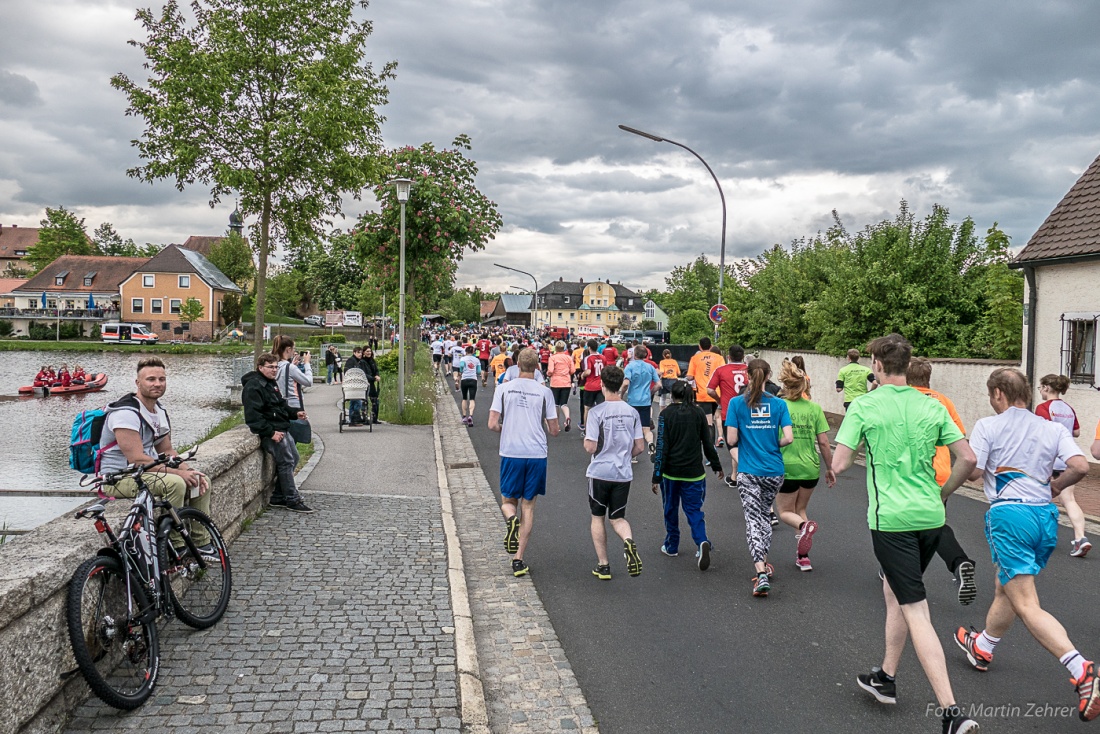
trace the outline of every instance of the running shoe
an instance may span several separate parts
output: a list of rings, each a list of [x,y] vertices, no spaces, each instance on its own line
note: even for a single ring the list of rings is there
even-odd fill
[[[979,729],[979,724],[975,721],[962,713],[961,708],[956,705],[951,707],[948,712],[944,714],[943,720],[943,734],[966,734],[970,732],[977,732]]]
[[[992,655],[978,648],[976,643],[980,633],[972,627],[970,631],[960,626],[955,632],[955,641],[959,648],[965,652],[969,662],[974,669],[981,672],[987,672],[992,661]]]
[[[630,463],[633,464],[638,464],[639,462],[637,457],[632,457]]]
[[[813,571],[812,566],[810,560],[808,556],[798,556],[796,559],[796,567],[798,567],[800,571],[806,572]]]
[[[677,557],[679,552],[675,550],[671,551],[668,549],[667,545],[661,545],[661,553],[669,557]]]
[[[1082,721],[1090,721],[1100,715],[1100,684],[1097,679],[1095,666],[1093,662],[1086,662],[1084,671],[1080,679],[1075,680],[1071,679],[1076,688],[1079,698],[1078,712]]]
[[[815,521],[809,520],[804,523],[801,531],[797,537],[797,554],[804,557],[808,555],[812,547],[813,539],[813,535],[818,531],[818,525]]]
[[[710,564],[711,544],[709,541],[703,541],[700,545],[696,555],[697,559],[697,563],[699,570],[704,571],[708,569]]]
[[[601,565],[597,564],[591,573],[601,580],[609,580],[612,578],[610,564]]]
[[[520,577],[529,574],[529,567],[523,560],[517,559],[513,559],[512,564],[512,572],[515,577]]]
[[[753,589],[752,593],[754,597],[767,597],[770,590],[770,582],[767,574],[762,573],[753,577]]]
[[[976,585],[974,578],[975,574],[975,564],[969,560],[965,560],[960,563],[955,572],[955,583],[958,589],[958,600],[961,605],[969,605],[975,600],[977,592]]]
[[[652,441],[648,445],[648,452],[651,457],[655,455],[655,445]]]
[[[715,443],[715,448],[718,449],[725,448],[726,445],[724,439],[720,437]]]
[[[1069,555],[1072,557],[1083,558],[1087,555],[1092,546],[1088,539],[1084,537],[1079,539],[1073,540],[1071,544],[1071,551]]]
[[[775,576],[775,571],[774,566],[770,563],[765,562],[766,569],[765,571],[770,578]]]
[[[565,432],[569,432],[571,427],[571,419],[567,417],[565,420],[564,426],[564,430]]]
[[[642,570],[642,562],[638,553],[635,542],[631,539],[624,540],[624,556],[627,561],[627,568],[629,576],[638,576]]]
[[[736,480],[735,476],[727,475],[724,481],[727,487],[736,488]]]
[[[578,425],[579,431],[583,433],[586,429],[585,424],[583,423],[579,423]]]
[[[284,506],[289,511],[301,514],[311,514],[315,512],[315,510],[311,508],[299,499],[297,502],[289,503]]]
[[[779,519],[777,515],[774,511],[770,511],[770,523],[772,527],[776,527],[779,523]]]
[[[517,553],[519,549],[519,545],[518,541],[520,529],[520,522],[518,516],[514,515],[506,520],[506,533],[504,541],[504,545],[506,552],[513,554]]]
[[[857,674],[857,683],[861,688],[870,693],[881,703],[888,704],[897,704],[896,689],[896,681],[887,678],[880,668],[874,667],[869,674]]]

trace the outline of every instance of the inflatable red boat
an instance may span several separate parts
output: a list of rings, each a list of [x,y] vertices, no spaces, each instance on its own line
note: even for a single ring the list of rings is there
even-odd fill
[[[89,375],[84,384],[72,384],[67,387],[58,386],[48,387],[25,386],[19,388],[18,393],[27,396],[31,395],[42,396],[95,392],[103,390],[107,384],[108,378],[105,372]]]

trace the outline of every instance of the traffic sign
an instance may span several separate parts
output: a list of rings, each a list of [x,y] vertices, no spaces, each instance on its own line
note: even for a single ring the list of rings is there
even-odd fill
[[[728,316],[729,308],[724,304],[716,304],[709,309],[708,315],[710,319],[714,324],[718,325],[724,322]]]

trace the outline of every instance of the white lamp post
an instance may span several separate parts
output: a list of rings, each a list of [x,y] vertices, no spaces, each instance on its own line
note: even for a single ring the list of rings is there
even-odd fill
[[[397,178],[387,182],[395,185],[397,198],[400,204],[400,247],[399,270],[399,316],[398,347],[399,351],[398,364],[398,407],[399,415],[403,415],[405,403],[405,325],[406,303],[405,268],[405,206],[409,199],[412,180],[405,178]]]

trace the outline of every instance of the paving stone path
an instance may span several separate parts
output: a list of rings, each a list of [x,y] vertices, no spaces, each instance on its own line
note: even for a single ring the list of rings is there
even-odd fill
[[[381,454],[400,458],[407,453],[378,451],[397,441],[434,471],[435,453],[431,427],[396,427],[357,437],[369,451],[326,452],[320,462],[337,462],[362,479],[356,493],[323,494],[312,478],[303,484],[314,515],[299,515],[271,508],[232,544],[234,591],[227,615],[212,629],[196,633],[176,620],[162,628],[162,667],[155,695],[139,710],[121,714],[91,697],[75,713],[67,731],[71,734],[136,730],[176,733],[258,734],[390,730],[457,733],[461,730],[455,658],[454,625],[447,578],[446,547],[438,495],[425,496],[422,479],[411,485],[373,482],[370,466]],[[316,430],[335,433],[336,417],[315,402],[311,412]]]
[[[484,475],[454,400],[445,393],[437,403],[437,420],[463,558],[490,728],[494,732],[529,732],[578,731],[594,734],[597,730],[586,701],[537,592],[529,578],[514,579],[509,570],[509,558],[502,545],[504,526],[496,496]]]

